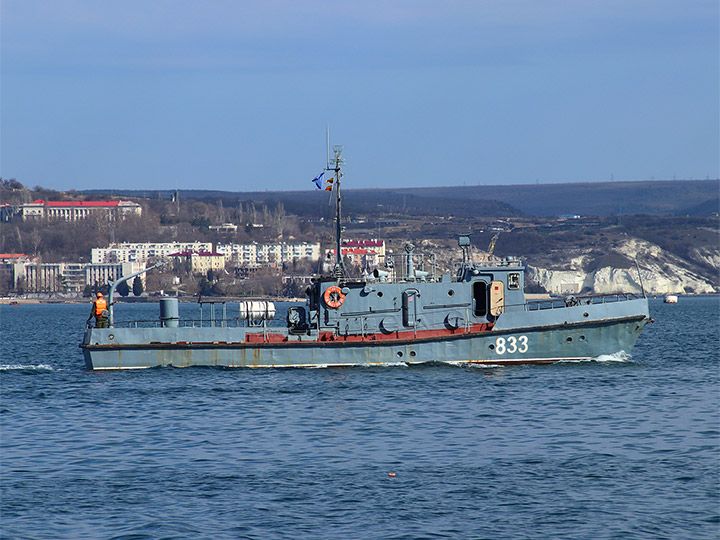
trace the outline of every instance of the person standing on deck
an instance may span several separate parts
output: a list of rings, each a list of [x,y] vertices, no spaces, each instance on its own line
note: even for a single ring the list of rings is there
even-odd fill
[[[87,321],[87,325],[91,322],[93,315],[96,320],[95,328],[108,328],[108,316],[107,303],[102,293],[97,292],[97,296],[92,305],[92,311]]]

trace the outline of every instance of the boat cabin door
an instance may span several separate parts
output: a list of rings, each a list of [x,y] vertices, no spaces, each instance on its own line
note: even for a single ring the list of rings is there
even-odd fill
[[[488,283],[482,279],[477,281],[473,282],[473,313],[475,317],[484,318],[488,315]]]
[[[417,304],[419,293],[416,289],[409,289],[402,292],[402,301],[403,323],[405,327],[415,327],[417,319]]]
[[[489,311],[491,316],[497,317],[504,312],[505,305],[504,294],[505,289],[503,281],[495,280],[490,282],[490,300]]]

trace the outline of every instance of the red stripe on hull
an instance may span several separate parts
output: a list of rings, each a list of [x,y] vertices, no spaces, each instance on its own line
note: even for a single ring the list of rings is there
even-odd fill
[[[470,328],[449,329],[438,329],[411,331],[398,331],[386,334],[380,333],[361,335],[337,335],[329,331],[320,332],[317,340],[311,341],[316,343],[341,342],[346,342],[350,343],[361,342],[384,341],[382,342],[403,341],[418,339],[439,338],[460,335],[485,333],[493,328],[493,323],[474,324]],[[258,334],[246,334],[245,343],[289,343],[288,335],[272,333]],[[304,344],[310,343],[304,340]]]
[[[437,329],[412,331],[398,331],[386,334],[378,333],[363,335],[346,335],[348,336],[337,335],[332,332],[320,332],[317,342],[357,342],[380,341],[404,341],[416,339],[423,339],[466,334],[477,334],[489,331],[493,328],[493,323],[484,323],[480,324],[473,324],[470,328],[448,329]]]

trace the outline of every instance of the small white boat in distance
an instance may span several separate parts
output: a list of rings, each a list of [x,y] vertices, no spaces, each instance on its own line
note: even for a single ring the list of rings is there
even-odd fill
[[[678,296],[676,295],[666,295],[664,298],[664,303],[677,303],[678,301]]]

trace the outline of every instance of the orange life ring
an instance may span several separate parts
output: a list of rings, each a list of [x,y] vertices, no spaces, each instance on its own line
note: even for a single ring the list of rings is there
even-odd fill
[[[325,302],[328,307],[335,309],[339,308],[343,303],[345,299],[345,295],[341,291],[340,287],[336,286],[330,286],[325,292],[323,296]]]

